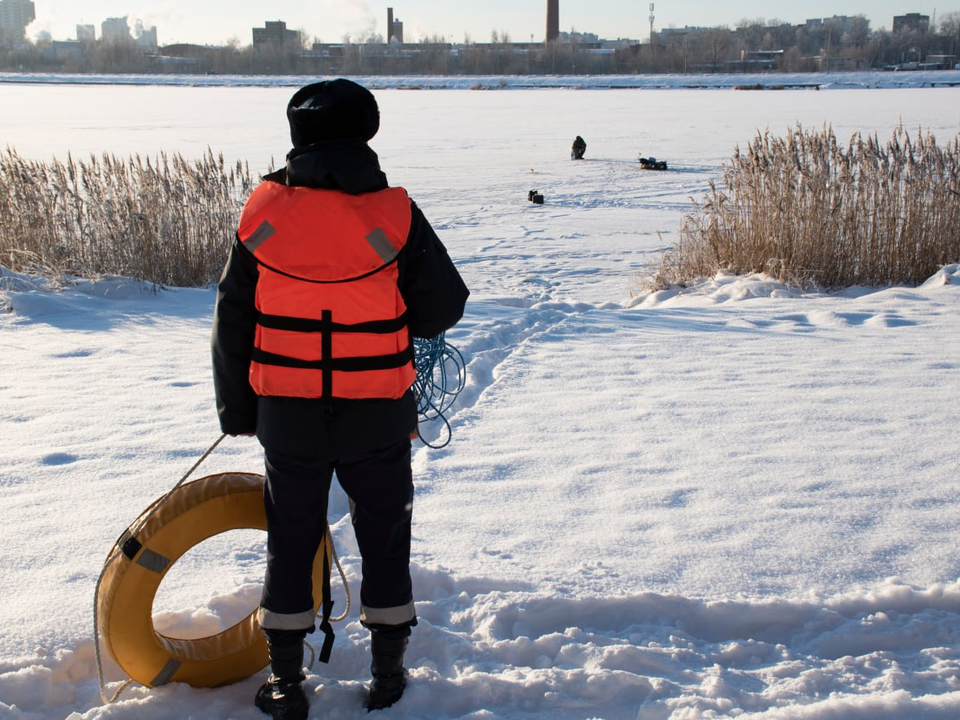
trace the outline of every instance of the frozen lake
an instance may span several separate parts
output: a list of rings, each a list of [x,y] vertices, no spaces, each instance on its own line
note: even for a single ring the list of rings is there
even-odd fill
[[[467,360],[468,384],[450,414],[454,442],[438,452],[417,444],[413,574],[420,623],[410,643],[410,687],[392,716],[428,720],[499,718],[507,720],[688,720],[704,718],[946,719],[960,717],[960,509],[956,479],[960,383],[960,265],[947,266],[921,287],[806,295],[763,278],[719,275],[688,290],[631,298],[639,280],[675,238],[683,215],[722,171],[723,162],[759,132],[832,126],[842,142],[854,132],[877,133],[884,143],[898,124],[952,141],[960,125],[960,90],[939,88],[760,91],[660,89],[377,90],[383,128],[372,144],[393,184],[405,185],[438,231],[472,291],[465,318],[448,336]],[[121,278],[50,290],[39,278],[0,275],[0,423],[7,445],[0,457],[0,716],[36,720],[166,720],[171,717],[263,718],[250,701],[265,672],[226,688],[130,687],[113,706],[100,704],[90,612],[97,577],[112,541],[216,439],[208,344],[214,292],[210,288],[151,291]],[[208,149],[262,171],[289,146],[284,111],[292,87],[0,84],[2,142],[28,158],[170,152],[196,158]],[[227,533],[191,550],[193,574],[165,577],[156,627],[209,635],[256,607],[265,549],[262,538],[238,542]],[[360,701],[370,659],[355,605],[338,631],[332,662],[307,673],[313,717],[367,718]],[[329,519],[349,585],[358,587],[360,565],[344,494],[334,488]],[[231,438],[204,464],[203,473],[262,467],[257,442]],[[638,154],[668,161],[668,173],[639,171]],[[577,133],[589,143],[585,162],[570,162],[569,146]],[[124,674],[107,661],[109,692],[118,690]],[[530,188],[545,194],[542,207],[526,201]]]
[[[391,182],[405,186],[437,228],[454,257],[469,260],[473,293],[536,295],[541,276],[549,271],[557,283],[554,294],[576,301],[620,301],[629,295],[635,273],[645,271],[674,239],[683,215],[721,173],[721,163],[760,132],[782,133],[798,124],[815,130],[830,125],[843,142],[855,132],[877,133],[883,142],[900,122],[913,134],[922,127],[947,140],[960,128],[960,90],[951,88],[899,89],[770,90],[696,89],[376,90],[382,116],[381,131],[372,143]],[[190,160],[209,149],[261,171],[283,159],[289,144],[284,107],[293,90],[288,87],[213,87],[94,85],[0,84],[2,141],[25,157],[40,159],[107,152],[120,156],[178,152]],[[590,252],[601,252],[621,272],[590,276],[570,240],[590,237]],[[638,154],[668,161],[671,173],[637,172]],[[568,147],[577,134],[588,141],[585,163],[570,163]],[[528,205],[528,190],[537,188],[548,200],[542,208]],[[573,289],[563,281],[572,273],[578,276]]]

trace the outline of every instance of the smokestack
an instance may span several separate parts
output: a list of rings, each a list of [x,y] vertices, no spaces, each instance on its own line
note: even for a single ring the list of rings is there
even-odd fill
[[[546,42],[551,42],[559,39],[559,0],[547,0],[546,35]]]
[[[387,7],[387,25],[386,40],[388,44],[396,40],[397,43],[403,44],[403,23],[398,19],[394,19],[393,11],[393,7]]]

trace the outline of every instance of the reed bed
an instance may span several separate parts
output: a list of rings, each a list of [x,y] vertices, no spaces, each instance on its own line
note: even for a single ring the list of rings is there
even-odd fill
[[[683,220],[677,245],[662,257],[656,284],[682,284],[726,270],[735,274],[766,273],[798,287],[838,288],[859,285],[919,284],[943,266],[960,260],[960,135],[941,148],[932,134],[918,132],[914,139],[900,126],[884,146],[873,136],[854,135],[845,146],[838,142],[832,128],[808,132],[798,126],[783,138],[760,133],[742,153],[739,148],[723,169],[722,190],[711,181],[708,193]]]
[[[0,262],[13,270],[59,277],[70,275],[89,278],[115,274],[166,286],[199,287],[215,281],[231,244],[243,201],[254,186],[247,164],[226,165],[222,155],[215,156],[210,149],[202,159],[190,162],[178,154],[141,158],[138,154],[124,160],[107,153],[81,161],[68,154],[66,161],[43,162],[24,159],[10,148],[0,155]]]

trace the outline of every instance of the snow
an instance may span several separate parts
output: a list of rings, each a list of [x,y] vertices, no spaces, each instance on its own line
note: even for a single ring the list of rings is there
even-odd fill
[[[392,182],[405,185],[432,221],[473,292],[463,322],[447,335],[467,361],[468,384],[449,414],[454,441],[440,451],[417,446],[413,573],[420,620],[409,649],[410,687],[384,718],[638,718],[954,718],[960,715],[960,561],[957,557],[960,359],[960,265],[948,265],[919,287],[855,288],[835,293],[802,293],[762,276],[717,275],[692,287],[644,293],[641,282],[728,156],[758,131],[830,125],[840,134],[924,128],[945,142],[957,133],[960,93],[947,88],[707,93],[679,88],[620,92],[517,88],[504,92],[378,90],[384,126],[373,143]],[[167,491],[218,437],[207,354],[214,290],[156,288],[119,277],[53,284],[4,270],[0,283],[0,422],[6,442],[0,461],[0,599],[0,718],[260,718],[251,698],[266,673],[221,689],[129,687],[105,707],[99,698],[92,615],[95,583],[113,542],[150,502]],[[287,150],[283,113],[289,87],[0,84],[5,141],[28,158],[97,152],[216,151],[260,169]],[[245,615],[256,605],[265,552],[263,533],[235,530],[202,543],[173,567],[160,589],[153,621],[178,637],[212,633]],[[312,666],[307,683],[314,718],[368,718],[360,703],[370,660],[356,605],[340,624],[331,664]],[[348,582],[356,596],[360,567],[343,491],[334,489],[329,518]],[[261,471],[255,440],[230,437],[196,472]],[[668,173],[639,171],[637,153],[668,160]],[[589,143],[585,161],[570,162],[568,146],[577,133]],[[108,657],[104,664],[111,695],[126,677]],[[546,195],[542,207],[526,202],[532,187]],[[334,579],[336,610],[344,608],[344,588]]]
[[[831,89],[955,87],[960,84],[960,69],[948,70],[889,71],[885,70],[820,72],[814,73],[743,73],[616,75],[549,75],[541,76],[519,75],[391,75],[353,77],[371,89],[526,89],[534,88],[595,89],[720,89],[760,87],[766,89]],[[317,77],[292,75],[276,76],[170,74],[136,74],[114,75],[94,73],[0,73],[0,83],[42,84],[131,85],[218,87],[297,87],[316,81]]]

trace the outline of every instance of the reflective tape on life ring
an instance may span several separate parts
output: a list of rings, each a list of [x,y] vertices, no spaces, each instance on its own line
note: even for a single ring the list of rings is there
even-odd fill
[[[264,668],[269,662],[266,640],[256,618],[256,609],[237,624],[215,635],[198,639],[169,638],[154,630],[152,613],[153,602],[165,574],[187,551],[201,542],[223,532],[241,529],[266,529],[262,475],[246,473],[223,473],[200,478],[180,486],[160,505],[156,502],[143,514],[152,513],[133,539],[125,535],[119,543],[125,551],[116,555],[104,572],[97,598],[99,632],[108,651],[128,676],[145,686],[154,687],[173,682],[183,682],[195,687],[215,687],[243,680]],[[320,608],[323,598],[324,579],[328,576],[332,544],[329,532],[315,559],[313,570],[314,613]]]

